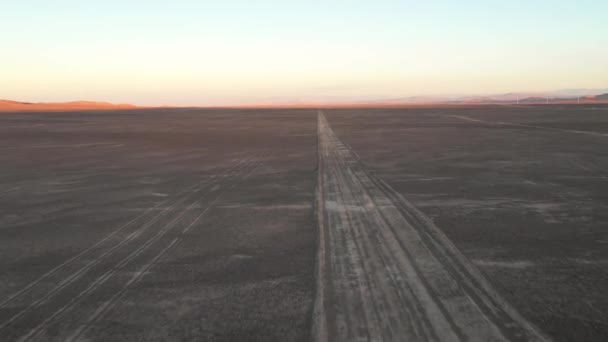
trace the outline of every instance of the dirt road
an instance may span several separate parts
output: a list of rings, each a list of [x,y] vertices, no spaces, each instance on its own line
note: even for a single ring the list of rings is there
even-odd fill
[[[317,294],[313,327],[313,333],[316,341],[542,341],[548,339],[503,300],[476,269],[432,222],[386,184],[369,173],[352,150],[338,139],[330,127],[323,113],[318,114],[318,163],[317,215],[320,227]]]

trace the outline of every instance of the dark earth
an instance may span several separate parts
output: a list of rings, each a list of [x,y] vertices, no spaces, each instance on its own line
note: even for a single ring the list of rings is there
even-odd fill
[[[316,110],[168,109],[56,113],[6,113],[0,115],[0,299],[0,340],[64,340],[81,327],[80,340],[119,341],[135,340],[178,341],[310,341],[315,281],[317,230],[313,207],[317,164]],[[481,270],[499,292],[527,318],[557,341],[608,341],[608,131],[608,106],[542,105],[389,109],[333,109],[323,111],[337,136],[357,152],[366,166],[426,213]],[[134,223],[97,248],[96,243],[135,218]],[[146,247],[131,260],[129,253]],[[168,231],[153,241],[154,233]]]
[[[608,341],[608,180],[608,137],[526,127],[473,122],[455,118],[450,115],[464,116],[476,119],[591,132],[608,132],[608,108],[592,110],[585,106],[528,106],[524,107],[507,107],[382,110],[338,110],[325,112],[336,134],[356,152],[367,166],[429,216],[441,228],[463,253],[477,265],[499,292],[527,318],[557,341]]]

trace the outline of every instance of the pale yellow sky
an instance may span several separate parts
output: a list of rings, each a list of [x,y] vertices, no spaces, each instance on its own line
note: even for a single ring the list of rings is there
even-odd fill
[[[520,91],[544,91],[565,88],[608,88],[608,27],[602,14],[608,7],[606,2],[585,5],[586,1],[560,4],[544,1],[503,3],[496,1],[439,1],[432,5],[409,1],[387,1],[372,2],[359,1],[330,3],[313,1],[309,3],[261,1],[254,6],[244,1],[211,2],[179,1],[171,5],[159,2],[108,2],[84,5],[74,1],[38,1],[38,6],[19,4],[0,5],[0,10],[11,15],[0,24],[3,49],[0,59],[0,98],[33,101],[100,100],[148,105],[210,105],[258,102],[276,98],[352,97],[357,98],[433,95],[487,94]],[[520,10],[525,3],[527,11]]]

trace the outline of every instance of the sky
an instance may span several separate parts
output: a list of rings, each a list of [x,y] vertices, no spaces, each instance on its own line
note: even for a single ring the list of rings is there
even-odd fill
[[[322,1],[257,1],[253,0],[179,1],[131,0],[77,1],[0,1],[0,98],[27,101],[53,101],[94,100],[143,105],[225,105],[287,100],[304,102],[330,98],[360,99],[447,95],[477,95],[519,91],[542,91],[566,88],[608,88],[608,1],[505,0],[417,1],[378,0]]]

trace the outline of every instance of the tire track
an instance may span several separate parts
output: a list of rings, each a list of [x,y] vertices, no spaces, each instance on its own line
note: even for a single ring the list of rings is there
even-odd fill
[[[83,257],[88,253],[99,247],[116,236],[124,230],[151,212],[161,207],[174,198],[168,198],[147,210],[116,229],[93,245],[80,252],[74,256],[48,271],[41,276],[24,287],[20,290],[14,293],[1,302],[0,303],[0,309],[4,308],[11,302],[21,296],[34,287],[46,279],[52,276],[63,268],[77,261]],[[185,193],[194,189],[197,185],[193,185],[181,191],[172,197],[178,197]]]
[[[219,201],[223,194],[232,189],[242,181],[250,176],[259,167],[256,166],[243,176],[241,180],[237,180],[231,187],[220,193],[217,196],[190,224],[186,226],[172,242],[159,253],[149,262],[141,267],[128,281],[125,285],[121,288],[107,301],[100,305],[96,311],[88,318],[86,322],[78,327],[66,340],[66,342],[76,341],[83,335],[105,314],[112,309],[127,292],[131,287],[141,280],[146,273],[152,268],[163,255],[175,245],[178,244],[186,233],[205,216],[210,209]]]
[[[383,222],[376,217],[378,213],[373,210],[369,213],[359,210],[353,211],[349,215],[358,215],[360,224],[352,226],[359,232],[359,243],[367,247],[368,253],[366,257],[374,261],[369,256],[374,254],[378,256],[376,263],[369,262],[367,269],[373,272],[371,279],[375,279],[375,284],[368,284],[371,288],[378,292],[373,305],[378,306],[377,301],[381,301],[384,308],[382,321],[386,322],[392,320],[391,325],[385,325],[383,334],[374,340],[393,340],[397,338],[409,340],[424,338],[424,340],[437,340],[431,328],[431,323],[422,313],[422,307],[415,291],[408,283],[404,281],[399,272],[394,266],[398,262],[408,265],[408,260],[398,261],[396,252],[392,254],[391,250],[397,250],[401,248],[395,245],[395,240],[388,237],[386,244],[377,234],[370,234],[367,227],[374,226],[375,222]],[[342,190],[345,200],[354,201],[349,205],[360,208],[370,207],[375,205],[370,199],[367,193],[363,193],[363,196],[357,196],[352,187],[347,187]],[[383,294],[391,291],[395,290],[398,301],[388,301]],[[403,317],[408,317],[408,320],[396,321],[394,316]],[[342,163],[338,168],[350,170],[348,165]],[[345,148],[340,148],[340,154],[344,155]],[[442,321],[444,331],[447,323]],[[348,177],[356,176],[349,172]],[[411,264],[409,267],[408,272],[412,272]],[[337,169],[336,175],[341,174]],[[390,315],[395,312],[399,315]],[[376,232],[382,233],[383,229]],[[388,271],[385,275],[384,270]]]
[[[14,187],[1,191],[0,192],[0,198],[7,196],[17,190],[21,189],[21,187]]]
[[[246,160],[242,160],[228,170],[222,175],[214,175],[211,180],[205,183],[196,184],[180,192],[176,197],[171,204],[130,233],[118,243],[111,246],[105,252],[102,248],[102,253],[83,265],[72,273],[68,275],[50,290],[41,289],[42,293],[39,298],[35,298],[23,308],[0,325],[0,332],[12,325],[31,312],[41,307],[65,289],[76,283],[80,279],[91,270],[125,247],[130,243],[137,243],[137,239],[141,236],[145,240],[141,243],[146,243],[146,239],[143,234],[152,227],[175,208],[179,206],[195,195],[204,188],[209,187],[211,192],[220,185],[215,180],[220,177],[225,178],[234,173],[239,171],[243,164],[247,165],[250,158]],[[35,281],[32,286],[24,288],[25,291],[30,290],[54,273],[60,269],[62,265],[75,262],[84,257],[86,253],[81,253],[71,259],[48,272],[40,278]],[[18,297],[22,297],[25,292],[21,291],[7,300],[7,303],[13,301]],[[109,240],[117,234],[118,231],[101,240],[105,242]],[[137,218],[120,228],[120,231],[132,223],[136,221]],[[157,206],[161,205],[167,201],[163,201]],[[183,214],[186,211],[182,211],[178,216]],[[98,243],[94,247],[102,245]],[[85,251],[91,251],[92,247]],[[173,224],[177,221],[174,218]],[[210,187],[215,184],[214,188]],[[152,208],[146,212],[153,210]]]
[[[319,157],[317,200],[316,206],[320,232],[317,271],[318,280],[313,325],[313,336],[316,341],[400,341],[404,340],[427,341],[544,341],[549,339],[505,302],[483,277],[432,222],[385,183],[377,179],[366,170],[355,153],[335,136],[323,114],[318,112],[318,149]]]
[[[97,277],[89,286],[74,297],[67,303],[56,310],[50,315],[27,333],[18,339],[18,341],[28,341],[36,339],[47,328],[55,321],[60,318],[74,308],[85,298],[90,295],[111,279],[118,272],[122,270],[128,265],[141,255],[178,225],[185,215],[190,212],[202,202],[208,194],[219,191],[215,188],[211,188],[208,192],[192,203],[152,237],[100,276]],[[136,272],[131,281],[127,282],[124,291],[119,289],[116,298],[120,296],[121,291],[126,292],[126,289],[145,274],[145,270],[149,269],[153,263],[152,261],[143,265],[141,269]],[[241,173],[242,170],[249,170],[254,163],[246,163],[244,167],[230,174],[224,174],[223,179],[234,177]],[[187,232],[204,214],[200,214],[197,218],[184,228],[183,232]],[[202,213],[206,213],[211,206],[217,201],[222,192],[213,200]],[[169,248],[163,248],[160,253],[153,257],[152,260],[160,258],[159,254],[164,254]],[[114,297],[105,303],[101,307],[109,308]],[[178,240],[179,234],[174,240]],[[104,313],[102,310],[99,314]]]
[[[120,233],[148,214],[162,207],[170,201],[180,197],[182,195],[197,188],[204,184],[204,182],[200,182],[200,183],[187,187],[176,194],[160,202],[153,207],[149,208],[145,211],[113,231],[91,246],[80,252],[76,255],[67,260],[48,271],[41,276],[7,298],[0,303],[0,309],[4,308],[12,301],[23,295],[28,291],[41,282],[50,277],[65,267],[77,261],[83,257],[88,253],[94,250],[115,237]],[[241,160],[237,163],[237,167],[248,161],[246,160]],[[211,182],[218,176],[215,175],[206,181]],[[21,187],[16,187],[13,189],[17,189]],[[173,204],[168,207],[173,207]]]
[[[117,245],[112,246],[111,248],[75,272],[70,276],[63,281],[66,281],[72,278],[96,265],[106,257],[143,233],[167,213],[187,199],[187,197],[179,198],[181,195],[194,190],[198,191],[203,184],[199,183],[192,186],[178,193],[175,197],[178,197],[172,204],[166,207],[141,226],[131,233]],[[77,261],[88,253],[114,237],[123,230],[142,217],[160,207],[172,199],[168,199],[147,210],[143,213],[104,238],[94,245],[90,247],[63,263],[54,268],[40,277],[18,292],[12,295],[1,304],[0,308],[5,307],[8,303],[14,300],[39,283],[52,275],[65,266]],[[213,184],[214,176],[206,185]],[[1,330],[6,323],[3,323],[0,327]]]

